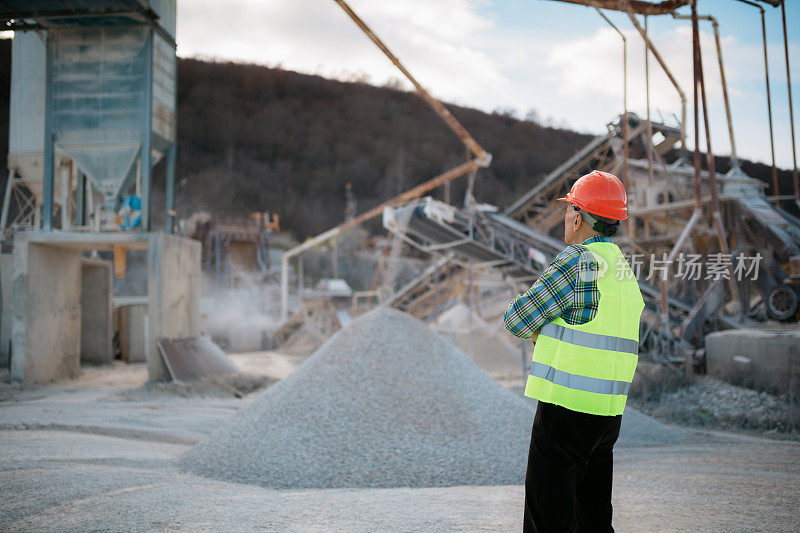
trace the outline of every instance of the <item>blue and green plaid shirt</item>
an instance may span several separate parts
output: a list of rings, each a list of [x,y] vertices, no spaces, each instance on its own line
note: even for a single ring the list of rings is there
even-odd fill
[[[521,338],[529,338],[544,325],[559,317],[572,325],[584,324],[595,317],[599,301],[599,293],[596,282],[596,276],[582,274],[597,271],[598,266],[593,255],[584,246],[596,242],[612,242],[610,238],[603,236],[596,236],[588,239],[579,245],[570,245],[558,255],[529,289],[514,299],[507,307],[504,317],[505,327],[514,335]]]

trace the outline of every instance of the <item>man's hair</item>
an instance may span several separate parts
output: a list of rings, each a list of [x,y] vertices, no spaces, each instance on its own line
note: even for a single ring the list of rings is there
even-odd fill
[[[610,237],[615,235],[619,228],[620,221],[593,214],[581,209],[577,206],[573,205],[573,209],[580,212],[581,216],[589,225],[593,229],[602,235]]]

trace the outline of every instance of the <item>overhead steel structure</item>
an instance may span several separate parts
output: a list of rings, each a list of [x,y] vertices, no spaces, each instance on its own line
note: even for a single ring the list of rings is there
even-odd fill
[[[289,261],[310,249],[336,239],[345,231],[374,218],[382,214],[384,207],[401,203],[420,197],[430,191],[465,175],[469,176],[466,201],[470,201],[476,172],[481,168],[489,167],[493,156],[481,147],[469,133],[441,102],[435,99],[408,70],[383,42],[352,9],[345,0],[334,0],[346,14],[412,84],[419,95],[437,114],[446,125],[459,139],[464,145],[467,151],[467,161],[349,220],[299,245],[283,254],[281,273],[281,320],[288,319]]]
[[[589,0],[573,2],[600,9],[609,8],[626,12],[680,94],[684,110],[687,99],[634,15],[672,14],[675,18],[692,20],[693,30],[695,130],[694,168],[682,157],[669,166],[664,160],[680,140],[680,152],[685,155],[688,150],[683,120],[673,126],[655,123],[626,112],[610,125],[608,134],[597,136],[500,214],[478,209],[457,210],[429,199],[400,208],[387,208],[384,225],[418,249],[451,259],[432,271],[426,271],[391,298],[389,304],[411,309],[410,295],[431,300],[433,292],[447,286],[441,280],[448,264],[481,265],[502,269],[510,276],[531,277],[540,274],[540,267],[530,259],[542,252],[549,262],[561,248],[558,242],[543,246],[544,239],[560,233],[564,207],[555,202],[579,176],[597,168],[623,174],[629,186],[630,219],[619,242],[633,253],[662,252],[671,264],[683,250],[736,258],[759,250],[766,259],[757,284],[762,296],[754,299],[748,282],[735,283],[731,265],[724,265],[728,273],[718,279],[684,283],[660,279],[639,282],[647,305],[641,326],[642,351],[667,362],[681,360],[680,353],[702,348],[704,334],[715,329],[739,327],[756,318],[791,319],[798,307],[797,285],[800,280],[800,222],[785,211],[767,203],[761,183],[745,175],[737,165],[727,92],[724,86],[733,168],[718,180],[716,176],[708,131],[708,115],[697,26],[699,20],[710,20],[717,36],[718,22],[711,16],[697,14],[695,2],[664,2],[657,4]],[[698,121],[705,121],[706,169],[701,168]],[[723,53],[716,37],[718,62],[724,85]],[[677,15],[673,9],[691,4],[692,16]],[[508,233],[513,218],[529,231]],[[660,140],[654,144],[653,134],[660,133]],[[505,233],[510,239],[497,238]]]
[[[167,230],[171,231],[174,224],[174,183],[176,148],[176,83],[177,67],[175,50],[176,0],[4,0],[0,4],[0,27],[15,31],[11,110],[25,119],[11,120],[11,182],[18,178],[33,194],[32,208],[41,210],[40,223],[42,231],[87,226],[87,205],[94,200],[94,188],[106,218],[112,222],[123,198],[132,191],[142,198],[140,231],[150,230],[152,166],[162,158],[166,158],[166,190]],[[75,165],[74,169],[62,176],[61,199],[56,198],[55,185],[57,154]],[[13,195],[9,186],[3,210],[3,224],[8,225],[9,205]],[[38,69],[43,73],[35,86],[21,74]],[[61,211],[60,221],[53,220],[57,205]],[[13,144],[16,139],[24,140],[21,146]]]
[[[469,193],[463,210],[429,199],[420,201],[407,194],[384,203],[384,226],[416,248],[439,256],[418,278],[384,297],[384,303],[420,314],[438,308],[439,296],[452,291],[452,280],[479,265],[500,269],[512,279],[532,279],[562,248],[556,237],[564,209],[553,200],[569,189],[570,181],[595,168],[622,174],[632,207],[620,241],[631,252],[661,251],[672,262],[684,249],[737,257],[767,245],[772,249],[761,284],[763,298],[753,306],[747,283],[736,286],[730,265],[724,265],[728,275],[710,282],[685,283],[666,280],[639,281],[646,303],[641,335],[642,351],[669,363],[677,356],[701,347],[704,333],[717,328],[739,327],[759,315],[786,319],[797,310],[797,291],[791,287],[800,279],[800,222],[787,213],[766,203],[761,184],[738,169],[727,87],[723,87],[733,167],[721,180],[716,177],[708,127],[708,114],[697,21],[709,20],[714,26],[720,75],[726,85],[717,21],[709,15],[697,15],[697,0],[667,0],[660,2],[629,0],[555,0],[592,7],[622,36],[624,61],[627,66],[627,38],[602,11],[608,9],[625,12],[646,45],[646,60],[652,53],[680,97],[682,113],[674,126],[650,121],[648,88],[648,115],[643,119],[627,111],[627,67],[625,73],[625,110],[616,123],[608,124],[608,134],[596,137],[501,214],[475,202]],[[647,16],[668,15],[693,22],[694,166],[687,164],[687,96],[647,34]],[[369,37],[406,76],[476,158],[464,164],[489,163],[473,139],[438,101],[433,100],[381,41],[342,0],[335,0]],[[299,246],[296,253],[335,237],[349,222]],[[705,122],[706,168],[701,168],[699,121]],[[669,166],[666,159],[680,141],[680,158]],[[450,174],[469,172],[472,184],[477,167],[452,170]],[[681,15],[675,10],[690,5],[691,16]],[[765,3],[785,9],[781,1],[770,0]],[[644,25],[636,17],[644,15]]]

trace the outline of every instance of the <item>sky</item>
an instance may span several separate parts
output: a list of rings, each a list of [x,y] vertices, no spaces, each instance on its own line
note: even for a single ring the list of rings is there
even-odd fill
[[[532,111],[544,122],[588,133],[604,133],[607,124],[623,111],[623,45],[621,37],[593,8],[548,0],[350,0],[349,4],[401,60],[422,85],[441,100],[490,112],[502,110],[524,118]],[[239,60],[345,80],[358,79],[381,85],[402,80],[402,75],[332,0],[178,0],[177,39],[179,56]],[[757,9],[733,0],[698,0],[699,12],[717,17],[738,156],[767,163],[771,162],[760,15]],[[791,168],[792,160],[785,59],[780,10],[765,4],[776,163],[783,168]],[[689,145],[693,149],[691,23],[668,16],[648,16],[648,28],[652,41],[674,74],[687,98]],[[720,156],[731,153],[712,25],[701,20],[701,40],[713,151]],[[643,41],[625,14],[606,10],[607,17],[624,33],[628,44],[628,105],[630,112],[646,115],[645,58]],[[649,65],[651,117],[671,123],[681,114],[680,97],[651,54]],[[796,133],[800,144],[800,0],[789,0],[786,9]]]

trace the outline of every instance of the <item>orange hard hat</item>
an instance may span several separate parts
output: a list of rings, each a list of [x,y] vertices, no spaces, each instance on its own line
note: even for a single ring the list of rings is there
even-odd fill
[[[615,176],[607,172],[595,170],[590,173],[581,177],[575,182],[566,197],[558,199],[575,205],[591,214],[615,220],[627,220],[627,197],[622,182]]]

